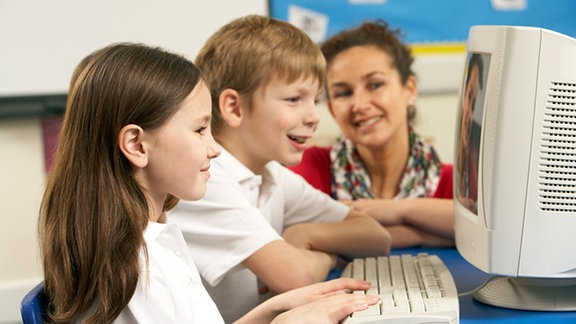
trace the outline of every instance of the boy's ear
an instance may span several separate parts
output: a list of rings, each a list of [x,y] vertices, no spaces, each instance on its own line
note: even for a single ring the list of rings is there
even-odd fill
[[[236,90],[230,89],[229,88],[222,91],[219,97],[219,107],[221,115],[226,124],[231,127],[234,128],[238,127],[241,123],[243,116],[240,101],[241,103],[241,98],[239,94]]]
[[[144,130],[139,126],[132,124],[130,124],[125,126],[120,130],[118,138],[118,145],[120,149],[124,155],[135,167],[140,168],[144,168],[148,163],[148,158],[143,141],[144,135]]]

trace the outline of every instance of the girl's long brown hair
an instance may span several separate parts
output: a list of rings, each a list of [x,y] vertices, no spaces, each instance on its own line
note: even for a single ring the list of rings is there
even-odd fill
[[[134,293],[141,269],[148,265],[140,264],[140,253],[146,251],[143,233],[148,223],[149,213],[146,196],[134,178],[131,165],[118,148],[117,143],[120,129],[127,124],[136,124],[146,130],[159,127],[175,113],[181,103],[200,80],[198,69],[187,59],[160,49],[138,44],[121,43],[109,46],[91,54],[81,61],[72,76],[64,119],[53,169],[50,174],[40,210],[39,233],[43,262],[45,290],[50,301],[47,313],[50,322],[68,322],[86,319],[86,323],[105,323],[113,321],[126,306]],[[174,206],[174,197],[169,197],[165,206]]]

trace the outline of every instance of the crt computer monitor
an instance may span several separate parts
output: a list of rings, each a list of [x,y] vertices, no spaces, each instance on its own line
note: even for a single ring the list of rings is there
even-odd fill
[[[500,307],[531,310],[576,310],[576,39],[556,32],[536,27],[506,26],[473,26],[469,32],[466,50],[466,66],[461,87],[456,131],[454,169],[455,239],[458,251],[467,261],[487,273],[494,274],[496,278],[474,293],[475,300]]]

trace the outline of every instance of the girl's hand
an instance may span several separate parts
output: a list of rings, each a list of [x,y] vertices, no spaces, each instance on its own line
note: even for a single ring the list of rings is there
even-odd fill
[[[329,297],[337,295],[343,295],[349,292],[359,290],[364,291],[370,288],[370,282],[349,278],[339,278],[333,280],[322,282],[291,290],[273,297],[279,299],[274,302],[279,302],[282,306],[283,310],[288,310],[302,305],[320,300]]]
[[[378,296],[372,295],[344,293],[333,295],[302,305],[280,314],[271,323],[275,324],[288,323],[334,324],[338,323],[354,312],[364,310],[369,306],[376,304],[379,300]]]
[[[340,278],[314,284],[282,293],[271,298],[260,304],[247,314],[234,323],[239,324],[248,323],[253,324],[274,323],[278,324],[285,323],[337,323],[353,312],[363,310],[379,301],[379,296],[366,295],[362,292],[354,294],[350,291],[370,289],[370,282],[347,278]]]

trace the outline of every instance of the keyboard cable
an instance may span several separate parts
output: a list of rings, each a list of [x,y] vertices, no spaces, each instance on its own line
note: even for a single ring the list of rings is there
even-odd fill
[[[485,286],[491,281],[501,277],[502,276],[493,276],[489,278],[488,278],[478,286],[470,290],[460,293],[458,293],[458,297],[463,297],[472,294],[481,289]]]

